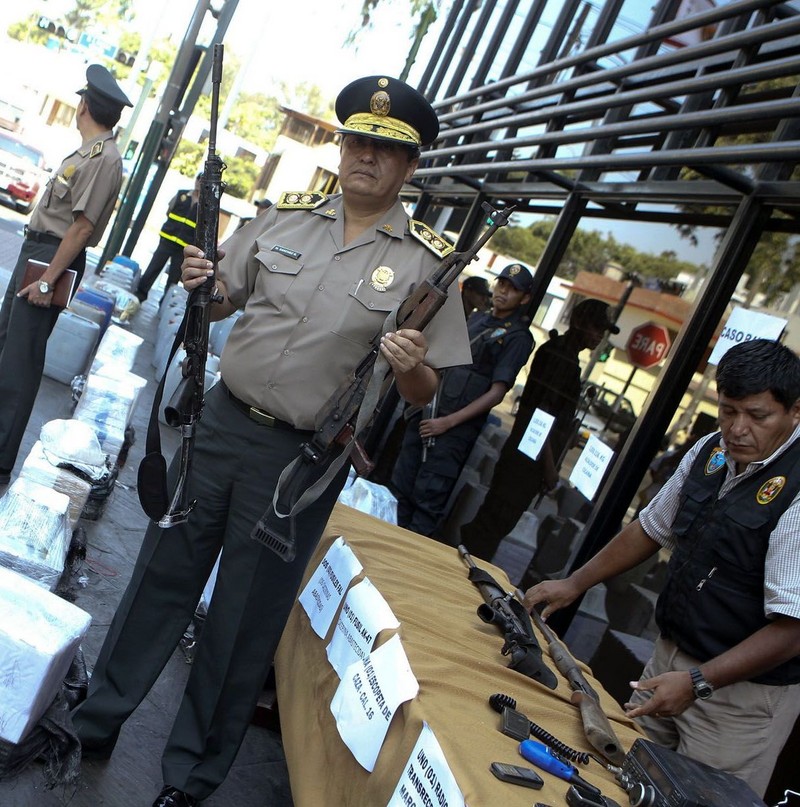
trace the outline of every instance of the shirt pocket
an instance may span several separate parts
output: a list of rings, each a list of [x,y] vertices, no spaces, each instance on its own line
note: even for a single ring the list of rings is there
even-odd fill
[[[288,293],[301,270],[304,264],[300,261],[273,251],[261,248],[256,254],[256,259],[264,271],[259,271],[256,281],[256,294],[261,299],[271,308],[280,312],[284,307]]]
[[[368,281],[360,278],[351,288],[344,300],[340,314],[332,330],[335,334],[368,347],[375,336],[382,332],[383,323],[390,312],[398,307],[404,298],[400,289],[396,290],[389,288],[384,291],[379,291],[372,287]]]

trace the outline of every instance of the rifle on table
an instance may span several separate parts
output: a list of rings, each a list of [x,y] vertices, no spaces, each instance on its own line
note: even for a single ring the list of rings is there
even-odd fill
[[[600,704],[599,697],[586,679],[578,664],[565,645],[544,621],[539,613],[535,609],[530,612],[536,625],[547,639],[551,656],[558,670],[564,675],[573,691],[570,702],[579,707],[585,735],[590,744],[613,764],[621,765],[625,756],[622,746]]]
[[[317,415],[317,424],[313,438],[301,446],[300,454],[281,474],[272,503],[250,534],[253,538],[271,545],[275,545],[275,537],[269,525],[273,512],[280,520],[299,512],[316,498],[358,445],[357,439],[365,413],[359,417],[380,351],[380,340],[384,332],[383,328],[372,341],[372,346],[356,368],[352,376],[345,379],[328,399]],[[396,329],[404,328],[422,331],[446,301],[448,288],[498,229],[507,223],[514,206],[508,206],[500,212],[484,201],[482,208],[486,214],[489,226],[471,247],[462,252],[450,252],[424,281],[401,304],[396,316]],[[354,457],[356,469],[368,462],[366,455]]]
[[[163,412],[168,425],[180,428],[181,438],[179,475],[172,498],[168,499],[165,461],[160,451],[160,439],[155,451],[151,451],[151,432],[154,422],[157,436],[158,423],[152,415],[147,437],[148,451],[139,468],[139,497],[146,514],[165,528],[185,522],[195,503],[188,500],[187,484],[192,461],[196,424],[203,412],[205,371],[208,348],[211,304],[222,302],[222,297],[214,294],[215,281],[213,275],[189,294],[185,314],[170,355],[170,361],[182,340],[186,354],[182,367],[182,378]],[[221,174],[226,167],[215,150],[220,88],[222,77],[223,44],[215,44],[213,49],[211,106],[207,157],[200,182],[195,243],[213,264],[216,273],[218,230],[221,198],[224,188]],[[155,399],[153,410],[157,412],[163,390],[163,380]]]
[[[464,545],[459,545],[458,551],[469,567],[469,580],[477,586],[485,601],[476,611],[483,622],[498,625],[505,639],[501,652],[510,657],[509,667],[552,689],[557,687],[557,678],[544,662],[541,649],[535,635],[529,615],[522,604],[512,593],[504,591],[498,582],[486,571],[477,566],[473,561],[470,554]]]

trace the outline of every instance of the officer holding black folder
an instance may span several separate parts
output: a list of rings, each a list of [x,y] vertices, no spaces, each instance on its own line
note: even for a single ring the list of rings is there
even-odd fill
[[[119,120],[123,106],[132,106],[109,71],[100,65],[90,65],[86,72],[87,86],[77,92],[81,97],[76,110],[76,124],[82,138],[81,145],[65,158],[50,180],[25,229],[25,238],[0,310],[0,485],[8,484],[36,397],[44,367],[47,342],[61,310],[52,304],[54,285],[68,267],[77,271],[79,283],[85,267],[85,249],[98,243],[112,214],[121,185],[122,164],[112,130]],[[21,281],[30,258],[50,264],[38,281],[25,285]]]

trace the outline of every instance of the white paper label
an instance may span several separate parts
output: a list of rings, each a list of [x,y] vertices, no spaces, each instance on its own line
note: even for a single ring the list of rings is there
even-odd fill
[[[322,638],[326,635],[336,612],[352,579],[362,571],[362,566],[341,535],[333,543],[301,593],[298,599],[308,616],[314,631]]]
[[[339,734],[358,762],[368,771],[372,771],[395,711],[400,704],[416,696],[419,686],[412,672],[399,636],[395,634],[384,644],[373,652],[368,657],[349,666],[346,670],[331,702],[331,709]]]
[[[337,622],[336,628],[327,649],[327,657],[341,679],[349,665],[367,656],[371,650],[375,639],[381,630],[398,628],[400,624],[386,601],[369,579],[364,579],[348,591]]]

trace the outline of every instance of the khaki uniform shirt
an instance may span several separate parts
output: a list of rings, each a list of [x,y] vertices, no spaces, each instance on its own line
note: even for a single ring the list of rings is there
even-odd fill
[[[409,233],[408,217],[398,201],[375,226],[344,247],[342,196],[331,196],[313,210],[280,210],[276,205],[236,232],[225,245],[218,271],[233,304],[243,310],[227,340],[220,363],[222,378],[235,396],[303,429],[314,429],[314,417],[337,386],[355,370],[391,310],[396,308],[442,259]],[[438,368],[467,363],[471,360],[463,308],[455,283],[449,297],[424,332],[429,346],[426,363]]]
[[[101,238],[114,209],[122,182],[122,161],[111,131],[83,144],[63,161],[57,171],[52,174],[40,201],[31,215],[30,226],[32,230],[49,233],[62,239],[77,216],[82,213],[94,224],[94,229],[87,243],[89,247],[97,245]]]

